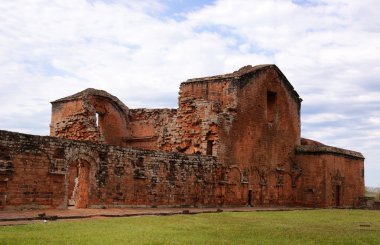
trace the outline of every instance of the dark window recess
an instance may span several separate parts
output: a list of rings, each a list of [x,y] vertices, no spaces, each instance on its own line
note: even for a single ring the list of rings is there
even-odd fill
[[[214,141],[212,140],[208,140],[207,143],[207,147],[206,154],[208,155],[212,155],[213,153],[213,145]]]
[[[252,207],[252,190],[249,190],[248,193],[248,206],[251,207]]]
[[[273,123],[275,117],[277,101],[277,95],[275,92],[267,91],[267,120],[269,123]]]

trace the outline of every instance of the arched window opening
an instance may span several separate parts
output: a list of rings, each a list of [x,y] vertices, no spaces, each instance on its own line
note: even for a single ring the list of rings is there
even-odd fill
[[[98,129],[99,125],[99,115],[96,111],[95,118],[96,124],[95,124]]]

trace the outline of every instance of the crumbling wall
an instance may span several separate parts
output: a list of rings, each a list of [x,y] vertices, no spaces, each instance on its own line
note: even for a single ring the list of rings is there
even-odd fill
[[[297,147],[297,153],[296,160],[302,168],[302,176],[296,186],[297,192],[297,198],[295,202],[302,206],[321,207],[357,207],[361,205],[361,200],[364,196],[364,158],[360,153],[337,148],[323,145],[302,145]]]
[[[177,119],[178,135],[177,146],[176,148],[179,152],[218,156],[223,149],[223,143],[220,139],[219,132],[222,127],[226,128],[230,127],[234,119],[234,115],[236,111],[236,103],[237,99],[235,90],[229,79],[223,80],[208,78],[201,78],[199,79],[191,79],[181,84],[180,89],[179,107]]]
[[[115,97],[102,90],[88,89],[71,96],[57,100],[52,102],[52,118],[50,128],[50,135],[56,137],[81,140],[88,140],[116,145],[123,145],[123,139],[128,137],[128,113],[129,109],[120,101]]]
[[[243,205],[247,204],[246,184],[241,182],[240,175],[234,174],[232,169],[224,168],[213,156],[189,155],[125,148],[103,144],[97,144],[87,141],[77,141],[48,137],[28,135],[4,131],[0,131],[0,208],[65,208],[70,204],[75,205],[79,208],[107,206],[202,206]]]
[[[124,140],[124,146],[155,150],[160,150],[168,152],[175,152],[176,136],[176,129],[177,109],[131,109],[129,112],[129,124],[130,136]]]
[[[72,139],[81,139],[86,140],[97,141],[101,142],[105,140],[102,138],[98,128],[96,126],[96,113],[94,109],[88,105],[85,101],[81,100],[73,100],[63,103],[53,103],[52,110],[52,115],[50,127],[50,135],[56,137]]]

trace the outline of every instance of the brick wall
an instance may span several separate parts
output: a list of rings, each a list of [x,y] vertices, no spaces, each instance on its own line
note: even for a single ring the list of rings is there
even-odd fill
[[[124,142],[124,146],[137,147],[145,149],[160,150],[168,152],[175,152],[175,145],[177,140],[176,136],[177,129],[176,125],[177,113],[177,109],[131,109],[129,112],[129,123],[128,127],[130,131],[130,137],[126,138]]]
[[[90,88],[76,94],[52,102],[52,115],[50,129],[50,135],[56,137],[83,140],[88,140],[116,145],[124,145],[124,139],[129,136],[128,120],[129,108],[123,104],[120,100],[104,91]]]
[[[119,206],[207,206],[230,205],[245,205],[247,200],[245,184],[241,182],[240,173],[234,173],[233,169],[223,168],[213,156],[190,155],[133,149],[94,143],[87,141],[75,141],[50,137],[35,136],[4,131],[0,131],[0,202],[1,208],[44,208],[49,207],[66,208],[69,203],[80,207]]]
[[[297,184],[297,198],[296,202],[303,206],[322,207],[357,207],[361,205],[360,201],[364,196],[364,158],[360,153],[328,146],[303,145],[297,147],[297,154],[296,161],[302,168],[302,177]]]

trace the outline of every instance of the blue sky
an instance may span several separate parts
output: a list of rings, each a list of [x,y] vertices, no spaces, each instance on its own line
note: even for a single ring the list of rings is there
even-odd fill
[[[380,7],[380,2],[376,0],[312,0],[308,1],[294,0],[221,0],[217,1],[141,0],[28,0],[0,1],[0,100],[0,129],[43,135],[48,135],[51,109],[50,101],[75,93],[89,87],[104,89],[118,97],[131,108],[144,107],[177,107],[178,88],[181,81],[191,78],[232,72],[245,65],[274,63],[281,69],[304,100],[302,104],[302,135],[326,144],[362,152],[366,158],[366,185],[380,186],[380,83],[380,17],[377,12]]]

